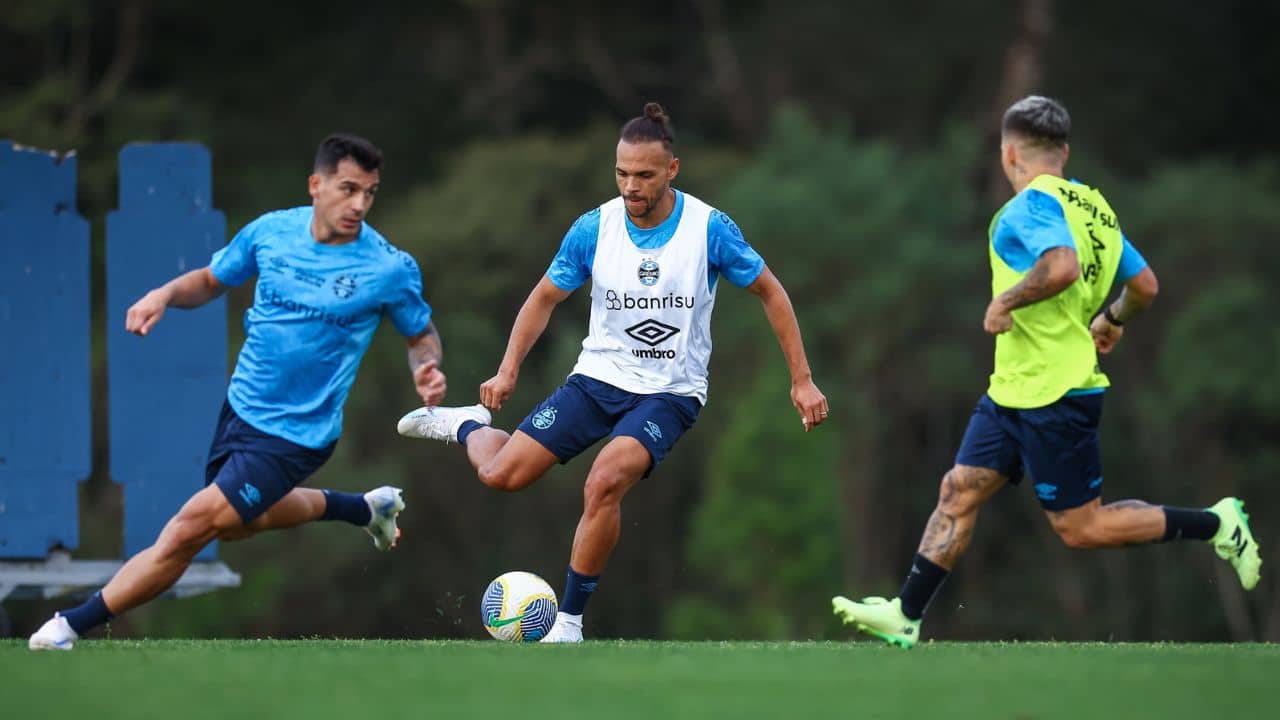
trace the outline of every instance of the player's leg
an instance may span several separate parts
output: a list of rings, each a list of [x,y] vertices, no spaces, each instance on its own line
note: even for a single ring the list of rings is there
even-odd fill
[[[199,552],[222,533],[243,525],[243,521],[236,510],[217,487],[210,485],[195,494],[164,527],[153,545],[131,557],[103,588],[80,606],[57,614],[30,637],[29,644],[30,649],[71,649],[73,642],[89,630],[156,597],[176,583]]]
[[[29,643],[33,649],[69,649],[72,641],[91,629],[159,595],[175,584],[196,556],[214,539],[237,540],[269,528],[292,526],[326,513],[316,498],[325,499],[320,491],[296,492],[294,487],[321,466],[333,449],[311,450],[268,435],[257,438],[233,418],[219,425],[206,471],[207,486],[188,500],[162,530],[154,544],[128,560],[103,589],[81,605],[58,614],[33,635]],[[256,446],[260,451],[227,449],[232,445],[242,448]]]
[[[1240,500],[1227,497],[1208,510],[1163,506],[1132,499],[1103,504],[1101,498],[1103,480],[1098,431],[1102,414],[1103,394],[1066,397],[1047,407],[1022,412],[1022,441],[1027,465],[1035,481],[1035,488],[1053,528],[1067,545],[1074,548],[1100,548],[1191,539],[1211,542],[1216,552],[1234,566],[1245,589],[1252,589],[1258,583],[1261,560]]]
[[[240,525],[221,533],[217,539],[227,541],[239,541],[264,531],[286,529],[317,521],[343,521],[366,530],[379,550],[388,550],[394,547],[399,536],[397,517],[405,506],[400,488],[384,486],[364,493],[357,493],[296,487],[247,525]]]
[[[398,432],[407,437],[435,439],[463,444],[479,479],[488,486],[503,491],[514,492],[528,487],[558,462],[567,462],[609,432],[612,426],[603,410],[591,395],[592,388],[599,383],[574,375],[532,411],[512,434],[491,426],[489,412],[481,406],[454,408],[421,408],[405,415],[398,423]]]
[[[953,468],[942,477],[936,505],[927,523],[915,556],[898,596],[892,599],[868,597],[856,602],[841,596],[834,597],[831,604],[836,615],[859,630],[904,648],[912,648],[918,639],[921,621],[928,605],[971,541],[981,505],[1009,481],[1017,482],[1022,478],[1018,444],[1012,428],[1012,414],[983,396],[972,415]]]
[[[587,604],[621,535],[621,500],[642,478],[647,477],[672,449],[677,441],[694,423],[701,408],[697,399],[666,394],[622,397],[628,394],[612,389],[604,392],[617,392],[619,403],[625,410],[618,419],[611,438],[596,458],[588,475],[583,491],[584,509],[575,533],[565,587],[556,623],[542,642],[577,642],[582,640],[582,618]],[[607,407],[614,404],[608,397],[602,400]]]

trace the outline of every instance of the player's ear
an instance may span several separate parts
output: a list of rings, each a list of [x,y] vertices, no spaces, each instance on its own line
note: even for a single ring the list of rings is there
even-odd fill
[[[317,198],[323,178],[317,173],[312,173],[308,179],[308,192],[313,199]]]
[[[677,176],[679,169],[679,158],[673,156],[668,171],[668,180],[671,181]]]

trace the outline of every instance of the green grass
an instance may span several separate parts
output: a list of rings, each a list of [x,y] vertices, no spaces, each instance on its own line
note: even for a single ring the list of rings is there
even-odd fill
[[[0,716],[19,718],[273,718],[622,718],[852,718],[1194,718],[1198,720],[1277,716],[1269,692],[1280,680],[1280,645],[995,644],[927,643],[909,652],[870,643],[716,643],[594,642],[579,646],[506,645],[496,642],[312,641],[87,641],[70,653],[30,653],[22,642],[0,642]]]

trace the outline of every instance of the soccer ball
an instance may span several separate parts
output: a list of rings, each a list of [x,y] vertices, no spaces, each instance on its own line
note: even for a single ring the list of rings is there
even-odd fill
[[[499,576],[490,583],[481,600],[482,623],[494,639],[512,642],[537,642],[551,630],[557,616],[558,604],[553,590],[542,578],[529,572],[513,571]]]

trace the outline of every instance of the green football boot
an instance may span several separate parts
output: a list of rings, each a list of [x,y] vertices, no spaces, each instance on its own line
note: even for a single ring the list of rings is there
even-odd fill
[[[868,597],[858,602],[852,601],[842,596],[832,598],[833,613],[846,624],[854,624],[857,630],[881,639],[890,644],[906,649],[913,648],[918,639],[921,621],[908,619],[902,612],[899,597],[890,600],[880,597]]]
[[[1219,557],[1228,561],[1235,569],[1245,590],[1252,590],[1259,582],[1261,561],[1257,543],[1253,536],[1248,523],[1248,516],[1243,510],[1243,501],[1233,497],[1227,497],[1206,509],[1219,517],[1220,527],[1210,542]]]

